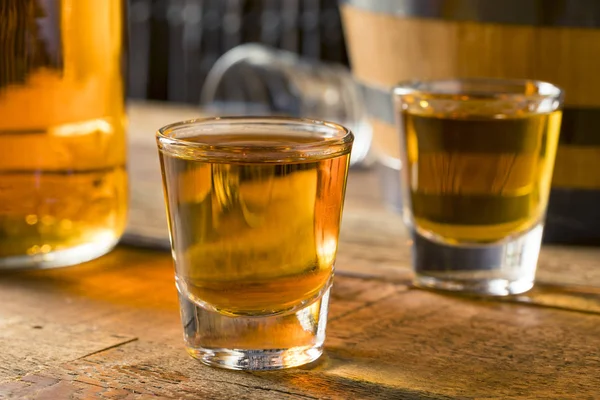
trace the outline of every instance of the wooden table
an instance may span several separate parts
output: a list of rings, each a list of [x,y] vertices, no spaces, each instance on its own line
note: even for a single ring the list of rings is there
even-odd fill
[[[544,247],[540,262],[539,283],[528,295],[502,299],[482,299],[456,296],[416,289],[410,286],[410,242],[398,216],[382,207],[376,177],[372,171],[354,170],[350,176],[333,296],[331,303],[325,355],[313,365],[280,372],[244,373],[210,368],[189,357],[184,351],[170,253],[123,246],[97,260],[72,268],[0,274],[0,398],[79,399],[154,399],[158,398],[211,399],[403,399],[600,398],[600,249]]]

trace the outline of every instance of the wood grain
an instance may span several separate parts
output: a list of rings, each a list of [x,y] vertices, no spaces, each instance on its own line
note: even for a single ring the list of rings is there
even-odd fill
[[[600,383],[600,361],[597,350],[600,345],[600,316],[511,304],[480,301],[416,290],[396,290],[351,312],[332,318],[328,330],[327,355],[316,364],[288,371],[265,373],[238,373],[206,367],[185,355],[178,334],[153,341],[147,333],[146,338],[50,368],[0,385],[0,394],[10,397],[33,394],[38,398],[138,398],[192,398],[331,399],[364,398],[383,399],[508,398],[593,398]],[[364,280],[342,277],[334,303],[356,293],[355,285],[362,285]]]
[[[341,9],[353,72],[361,82],[389,88],[404,79],[428,79],[462,77],[503,77],[537,79],[551,82],[563,88],[566,93],[565,103],[570,106],[600,107],[600,78],[597,73],[600,69],[600,58],[588,55],[600,53],[600,29],[535,27],[531,26],[493,24],[410,18],[370,12],[344,4]]]
[[[136,339],[135,337],[96,329],[90,324],[82,323],[65,325],[59,324],[47,318],[38,318],[32,319],[16,316],[0,320],[0,381],[21,376],[33,371],[74,359],[82,358],[101,350],[118,346]],[[62,345],[69,342],[68,346]]]
[[[600,344],[597,340],[599,316],[481,301],[476,303],[469,300],[421,291],[412,291],[396,294],[349,317],[332,322],[329,346],[331,353],[351,358],[354,362],[344,365],[346,377],[357,359],[365,363],[355,373],[367,380],[377,380],[383,384],[398,386],[405,385],[425,391],[460,397],[487,398],[572,398],[596,395],[600,382],[600,360],[597,350]],[[384,361],[381,352],[387,353]]]

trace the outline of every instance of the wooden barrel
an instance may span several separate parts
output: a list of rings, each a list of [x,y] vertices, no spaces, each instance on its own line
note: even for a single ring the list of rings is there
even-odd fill
[[[565,106],[546,225],[545,242],[600,244],[600,0],[341,0],[341,12],[353,73],[363,89],[374,130],[374,146],[385,169],[399,169],[399,136],[395,127],[390,92],[392,86],[401,80],[464,77],[527,78],[552,82],[566,91]],[[385,184],[385,192],[393,192],[398,183],[388,171]]]

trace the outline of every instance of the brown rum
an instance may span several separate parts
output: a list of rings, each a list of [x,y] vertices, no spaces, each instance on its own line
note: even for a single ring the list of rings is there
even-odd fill
[[[415,228],[422,233],[452,244],[494,242],[523,232],[539,223],[545,210],[558,139],[561,117],[561,112],[545,113],[521,113],[517,115],[463,117],[449,113],[445,114],[426,115],[409,110],[403,112],[403,127],[407,157],[405,169],[407,188],[412,207]]]
[[[170,230],[173,238],[178,287],[181,293],[201,305],[229,315],[270,315],[297,308],[315,299],[328,288],[332,277],[344,196],[349,154],[302,160],[301,150],[285,159],[276,150],[271,154],[265,153],[264,147],[293,148],[307,141],[300,137],[272,134],[267,137],[246,133],[242,135],[219,134],[215,139],[205,135],[194,138],[186,138],[186,142],[213,142],[233,148],[230,161],[218,160],[193,151],[191,147],[179,155],[161,151],[169,215]],[[262,149],[263,159],[242,163],[243,154],[252,153],[254,149]]]

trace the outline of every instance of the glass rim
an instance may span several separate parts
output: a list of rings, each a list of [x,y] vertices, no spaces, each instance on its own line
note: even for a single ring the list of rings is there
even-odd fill
[[[172,135],[176,130],[191,129],[195,132],[195,127],[213,128],[204,133],[210,132],[216,136],[229,133],[244,134],[256,134],[260,126],[281,127],[284,133],[286,128],[291,132],[300,132],[318,134],[313,141],[299,142],[292,147],[274,141],[272,145],[266,144],[261,146],[251,147],[253,154],[270,153],[268,154],[295,155],[302,154],[301,159],[309,159],[317,157],[331,157],[349,152],[355,137],[348,128],[333,122],[311,119],[280,116],[225,116],[221,117],[205,117],[175,122],[159,128],[156,133],[156,137],[160,144],[174,145],[180,148],[189,148],[201,151],[212,156],[219,156],[228,157],[235,153],[239,155],[250,147],[242,145],[229,143],[219,144],[197,141],[192,141]],[[255,130],[248,130],[249,126],[257,126]],[[197,134],[202,135],[202,129],[197,129]],[[217,132],[213,129],[220,126]],[[267,137],[270,133],[264,133]]]
[[[401,97],[409,95],[418,95],[433,96],[437,98],[445,98],[449,100],[462,101],[468,101],[485,99],[490,100],[532,100],[530,101],[549,99],[555,99],[561,102],[564,95],[564,90],[552,83],[546,81],[529,79],[495,78],[453,78],[410,80],[402,81],[395,85],[392,90],[394,97]],[[447,85],[452,84],[469,84],[475,87],[479,85],[488,87],[478,90],[469,89],[467,90],[442,90],[434,87],[437,85]],[[509,86],[516,87],[521,87],[523,91],[515,91],[505,90]],[[535,93],[528,93],[524,90],[528,87],[536,87]],[[498,89],[492,90],[493,86]]]

